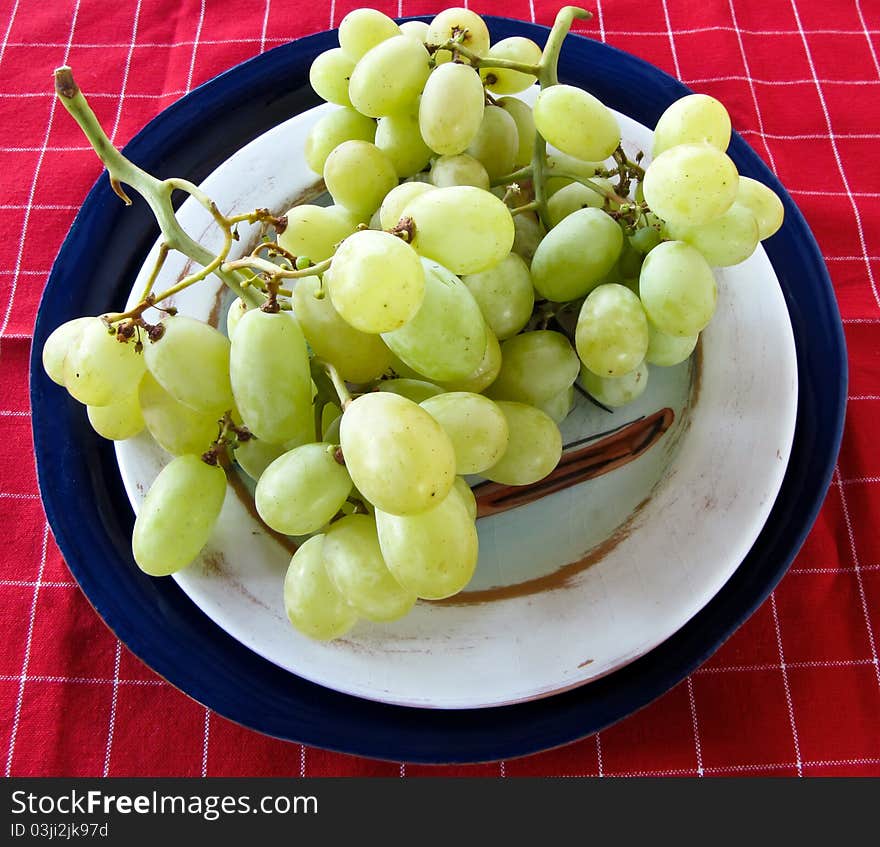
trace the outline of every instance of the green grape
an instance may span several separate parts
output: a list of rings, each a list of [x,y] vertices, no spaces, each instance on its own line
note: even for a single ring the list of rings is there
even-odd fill
[[[241,319],[232,343],[229,370],[235,401],[247,428],[260,439],[279,444],[312,432],[313,422],[311,401],[312,388],[307,347],[303,333],[295,317],[285,312],[271,313],[253,308]]]
[[[516,335],[501,344],[502,364],[499,374],[489,390],[489,396],[498,399],[511,400],[537,406],[570,387],[577,377],[580,365],[578,358],[569,341],[562,333],[548,330],[537,330]]]
[[[464,504],[471,519],[475,521],[477,517],[477,505],[475,497],[471,488],[462,477],[456,477],[453,488],[458,492]]]
[[[380,548],[388,568],[399,584],[419,597],[427,599],[441,599],[458,593],[466,586],[473,576],[478,561],[478,539],[474,519],[470,516],[466,501],[454,487],[440,504],[420,514],[408,516],[396,516],[377,510],[376,519]]]
[[[260,517],[271,528],[286,535],[301,536],[318,531],[337,513],[351,492],[352,482],[345,467],[335,460],[336,446],[328,443],[314,443],[301,446],[284,453],[267,467],[260,477],[255,490],[255,504]]]
[[[335,423],[336,438],[332,440],[325,437],[321,439],[329,443],[338,444],[338,421],[341,416],[342,412],[341,408],[334,403],[328,402],[322,407],[321,422],[321,431],[322,435],[327,433]]]
[[[401,586],[393,576],[385,563],[379,544],[375,519],[368,515],[353,514],[334,522],[325,533],[323,547],[323,562],[330,580],[345,600],[368,620],[379,622],[396,620],[406,615],[416,602],[415,594]]]
[[[531,316],[534,304],[534,290],[528,266],[517,253],[511,253],[499,263],[482,273],[462,276],[462,280],[474,296],[486,322],[498,339],[503,340],[515,335],[526,325]]]
[[[465,8],[448,8],[438,14],[430,23],[425,42],[431,45],[441,45],[452,39],[456,39],[467,49],[479,56],[484,56],[489,52],[490,37],[486,24],[480,16]],[[451,61],[450,51],[439,51],[436,55],[438,63]]]
[[[248,304],[241,298],[237,296],[230,305],[227,311],[225,324],[227,338],[231,339],[240,320],[249,308]]]
[[[391,360],[390,370],[394,376],[421,381],[424,379],[423,375],[408,366],[390,350]]]
[[[745,260],[754,252],[759,240],[758,224],[749,208],[735,201],[732,206],[721,216],[705,224],[693,226],[668,223],[666,228],[670,238],[688,243],[699,251],[710,265],[718,267],[732,266]]]
[[[167,392],[179,402],[197,411],[217,417],[233,407],[233,397],[229,374],[230,341],[224,334],[204,322],[182,315],[165,317],[161,323],[165,331],[157,341],[146,344],[144,351],[146,367]]]
[[[751,211],[757,222],[760,241],[774,234],[782,226],[784,215],[784,208],[781,200],[769,187],[751,178],[740,176],[736,198],[736,202],[746,207]]]
[[[494,94],[510,95],[524,91],[533,85],[537,78],[533,75],[509,69],[491,67],[491,62],[481,64],[480,73],[486,88]],[[487,54],[488,59],[499,58],[526,64],[537,65],[541,60],[542,48],[530,39],[516,36],[503,39],[490,47]]]
[[[523,258],[530,266],[538,246],[546,233],[544,228],[537,215],[530,213],[522,213],[514,216],[515,235],[511,251]]]
[[[393,114],[413,103],[421,92],[430,75],[429,56],[423,45],[404,35],[396,35],[382,42],[369,50],[357,63],[350,79],[349,90],[352,105],[362,114],[377,118]]]
[[[452,443],[438,423],[419,405],[401,396],[387,392],[374,392],[359,396],[344,411],[340,429],[340,440],[347,468],[356,487],[377,508],[395,514],[416,514],[441,501],[452,486],[455,476],[455,455]]]
[[[470,186],[452,186],[425,193],[413,199],[405,208],[403,214],[413,219],[416,233],[411,244],[420,255],[435,260],[456,274],[472,274],[488,269],[502,260],[510,252],[514,237],[514,222],[509,210],[500,199],[489,192]]]
[[[367,383],[381,376],[391,364],[391,354],[379,336],[359,331],[353,327],[341,317],[328,297],[316,298],[321,285],[317,277],[307,277],[297,281],[293,294],[294,311],[304,335],[315,354],[326,361],[332,362],[343,379],[355,383]]]
[[[539,93],[533,108],[533,115],[537,130],[549,143],[577,159],[588,161],[602,161],[611,155],[620,143],[620,129],[614,116],[604,104],[588,92],[573,86],[560,84],[546,88]]]
[[[589,293],[613,267],[620,255],[623,245],[622,230],[612,218],[599,209],[585,208],[568,215],[545,236],[538,246],[531,264],[531,272],[535,288],[541,297],[557,302],[571,301]]]
[[[497,463],[507,448],[508,428],[505,417],[492,400],[479,394],[466,392],[448,392],[426,399],[420,404],[442,427],[452,442],[456,458],[456,473],[460,475],[479,473]]]
[[[556,226],[562,220],[577,210],[584,208],[593,208],[602,209],[605,202],[605,196],[580,183],[573,182],[561,188],[550,197],[547,204],[548,210],[548,216],[552,226]],[[591,180],[606,190],[614,190],[610,180],[595,177]]]
[[[419,373],[431,380],[445,381],[465,378],[477,367],[484,353],[486,327],[478,304],[465,284],[447,269],[430,260],[421,259],[425,281],[424,298],[419,309],[409,322],[397,329],[381,334],[385,344],[404,362]]]
[[[332,304],[342,318],[353,327],[363,332],[376,334],[395,330],[407,324],[418,312],[425,295],[425,274],[419,257],[409,245],[389,233],[366,230],[354,234],[345,240],[336,252],[331,270],[325,276]]]
[[[287,227],[277,237],[278,245],[296,257],[304,256],[316,263],[323,261],[333,255],[337,245],[357,229],[358,221],[343,207],[335,206],[325,207],[306,204],[293,207],[285,213]]]
[[[373,142],[376,132],[376,122],[350,108],[342,108],[333,111],[320,118],[309,131],[304,144],[304,157],[311,170],[322,176],[327,157],[338,146],[346,141],[357,140]]]
[[[144,419],[139,404],[137,387],[135,390],[119,397],[110,404],[103,406],[90,406],[86,409],[91,426],[98,434],[107,439],[114,440],[124,440],[138,434],[144,427]]]
[[[149,489],[135,520],[132,538],[133,555],[140,569],[153,576],[165,576],[180,570],[190,564],[199,554],[209,539],[220,513],[226,493],[226,476],[221,466],[205,464],[197,455],[183,455],[175,458],[162,470]]]
[[[388,192],[399,183],[395,169],[387,156],[371,142],[353,140],[344,142],[335,148],[326,159],[323,175],[327,189],[337,204],[345,207],[355,216],[368,219],[379,206]]]
[[[292,558],[285,576],[283,594],[285,610],[290,621],[300,632],[315,640],[331,640],[342,636],[352,628],[358,619],[357,611],[347,603],[328,576],[323,559],[323,547],[325,536],[321,534],[309,539],[299,547]]]
[[[367,8],[360,8],[348,13],[340,22],[338,36],[341,49],[351,60],[357,62],[371,49],[387,39],[400,35],[400,29],[393,20],[379,11]]]
[[[341,48],[334,48],[318,55],[310,67],[309,76],[310,83],[315,92],[326,101],[345,107],[351,107],[352,103],[349,95],[349,81],[355,66],[355,62],[347,56]]]
[[[514,161],[514,167],[518,169],[527,165],[531,162],[535,140],[535,126],[531,108],[527,104],[515,97],[501,97],[496,104],[510,114],[516,124],[518,141],[517,151]]]
[[[693,336],[699,333],[710,321],[714,312],[717,298],[717,288],[712,270],[700,252],[686,243],[679,241],[668,241],[659,245],[645,258],[639,280],[639,289],[642,303],[649,319],[663,333],[675,336]]]
[[[138,389],[139,403],[146,427],[155,441],[164,449],[173,455],[200,454],[207,450],[218,434],[218,415],[199,412],[179,402],[160,385],[148,370],[142,378]]]
[[[601,162],[585,161],[569,155],[560,151],[554,151],[546,156],[546,164],[545,171],[547,196],[551,197],[564,187],[573,183],[572,178],[554,176],[554,173],[566,173],[578,178],[593,179],[598,168],[603,166]]]
[[[575,336],[578,355],[587,368],[597,375],[618,377],[633,371],[645,357],[649,338],[647,317],[638,296],[625,286],[612,283],[598,286],[584,301],[578,319]]]
[[[669,224],[696,225],[704,224],[722,215],[735,201],[739,183],[736,167],[726,154],[707,142],[678,145],[663,152],[648,166],[643,183],[645,199],[653,212]]]
[[[501,366],[501,353],[499,343],[494,333],[487,326],[486,331],[486,346],[479,364],[468,376],[461,380],[447,381],[442,383],[443,388],[448,391],[462,391],[480,393],[490,386],[497,376]]]
[[[646,363],[661,366],[674,366],[686,360],[694,350],[699,336],[695,334],[690,336],[675,336],[660,332],[649,320],[649,343],[645,358]]]
[[[423,44],[426,42],[429,30],[429,25],[422,21],[407,21],[399,25],[401,33],[409,37],[414,39]]]
[[[238,444],[235,449],[234,455],[237,463],[252,480],[258,481],[268,466],[289,450],[285,446],[270,443],[258,438],[251,438]]]
[[[405,182],[392,189],[385,197],[380,208],[380,223],[383,229],[391,229],[399,223],[404,209],[412,199],[428,191],[434,190],[435,186],[424,182],[414,181],[412,182]]]
[[[484,92],[481,80],[476,70],[464,64],[450,63],[436,67],[425,85],[419,108],[419,125],[424,142],[439,155],[454,155],[464,152],[478,131],[484,112]]]
[[[398,378],[380,381],[377,387],[379,391],[385,391],[400,395],[416,403],[420,403],[427,399],[444,393],[444,389],[428,381],[410,378]]]
[[[562,451],[562,438],[557,424],[544,412],[530,405],[516,402],[498,401],[498,405],[508,422],[509,434],[508,448],[498,463],[483,473],[486,478],[507,485],[528,485],[546,477],[558,464]]]
[[[63,370],[63,383],[71,395],[80,402],[92,406],[108,405],[121,396],[131,393],[142,377],[145,367],[145,357],[136,352],[134,340],[123,343],[108,328],[100,318],[92,317],[82,324],[74,343],[70,346],[64,359]]]
[[[581,371],[581,382],[585,390],[593,397],[605,406],[616,408],[629,404],[638,398],[646,389],[650,372],[644,360],[634,369],[625,375],[616,377],[603,377],[597,375],[585,367]]]
[[[52,381],[61,386],[65,386],[64,369],[65,362],[69,352],[78,342],[84,329],[96,319],[92,317],[81,317],[66,322],[54,330],[47,339],[42,349],[42,363],[45,371]]]
[[[418,120],[419,102],[414,100],[411,107],[380,119],[376,129],[375,144],[388,158],[394,167],[398,176],[402,178],[413,176],[426,168],[433,154],[422,138]]]
[[[518,132],[516,122],[507,111],[497,106],[489,105],[484,108],[483,116],[478,129],[465,151],[483,164],[490,179],[494,180],[513,171],[519,148]]]
[[[541,403],[537,406],[558,424],[564,420],[572,410],[574,406],[574,388],[573,385],[558,394]]]
[[[663,240],[663,235],[657,227],[649,225],[638,229],[629,239],[630,245],[637,251],[646,255]]]
[[[488,191],[490,184],[490,178],[482,163],[469,154],[464,153],[456,155],[442,156],[435,159],[431,165],[430,176],[433,185],[437,187],[464,186],[473,186]]]
[[[731,131],[731,122],[727,109],[716,99],[706,94],[692,94],[680,98],[669,106],[658,120],[654,133],[653,157],[657,157],[666,150],[678,145],[699,142],[706,142],[722,151],[726,151],[730,141]]]

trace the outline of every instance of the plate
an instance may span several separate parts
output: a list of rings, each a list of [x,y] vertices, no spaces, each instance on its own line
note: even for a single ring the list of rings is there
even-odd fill
[[[510,757],[561,744],[602,728],[659,696],[707,657],[761,602],[783,574],[811,526],[826,491],[840,442],[846,386],[845,349],[833,292],[818,249],[796,207],[741,137],[734,137],[730,151],[741,172],[766,182],[784,197],[787,224],[765,245],[790,313],[796,347],[800,393],[791,457],[775,506],[743,562],[717,594],[681,628],[642,657],[590,683],[550,697],[496,708],[431,710],[373,702],[315,685],[257,656],[201,614],[173,581],[146,578],[132,565],[129,546],[132,517],[111,446],[90,433],[80,409],[42,375],[37,352],[32,363],[32,404],[39,479],[49,520],[60,547],[83,590],[113,630],[144,661],[184,691],[229,718],[278,737],[369,756],[431,762],[474,761]],[[213,80],[157,117],[127,148],[128,156],[155,173],[201,180],[232,153],[269,128],[316,104],[305,82],[312,58],[335,44],[335,33],[323,33],[274,50]],[[108,185],[100,180],[87,199],[49,279],[35,329],[35,352],[56,325],[80,313],[98,313],[123,300],[158,233],[143,203],[121,215]],[[639,60],[601,44],[570,35],[560,61],[560,78],[583,85],[613,108],[651,126],[668,103],[688,91],[679,83]],[[544,41],[546,29],[513,21],[488,19],[494,39],[517,34]],[[199,131],[225,116],[228,133]],[[747,549],[750,536],[732,539]],[[461,674],[470,675],[466,660]]]

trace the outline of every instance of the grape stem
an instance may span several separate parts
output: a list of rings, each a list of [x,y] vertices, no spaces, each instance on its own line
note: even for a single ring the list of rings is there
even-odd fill
[[[323,377],[329,380],[339,400],[339,404],[343,411],[354,401],[345,382],[334,365],[328,361],[315,356],[311,361],[313,379],[317,376],[316,384]]]

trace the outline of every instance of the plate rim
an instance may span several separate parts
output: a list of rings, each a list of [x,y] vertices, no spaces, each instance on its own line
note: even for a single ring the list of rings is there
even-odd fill
[[[837,397],[826,407],[832,420],[820,430],[822,457],[806,497],[794,530],[774,546],[782,547],[782,555],[754,585],[746,578],[747,601],[727,610],[729,590],[768,532],[792,473],[791,461],[778,498],[754,547],[727,585],[681,630],[631,665],[573,690],[529,703],[445,712],[377,703],[330,691],[295,677],[295,684],[275,677],[293,675],[278,668],[255,668],[262,681],[296,699],[322,693],[332,714],[308,715],[253,715],[242,692],[200,680],[199,669],[160,649],[139,631],[76,554],[84,541],[95,541],[95,527],[73,539],[63,512],[71,506],[61,495],[50,458],[65,451],[51,440],[66,428],[46,418],[47,403],[57,404],[57,390],[42,373],[39,351],[50,330],[49,312],[74,305],[69,298],[58,304],[71,254],[88,253],[89,242],[77,243],[83,231],[94,227],[106,202],[115,200],[102,174],[89,193],[57,258],[39,306],[30,361],[31,403],[39,485],[49,523],[70,570],[101,618],[142,661],[185,693],[229,719],[271,736],[377,758],[440,763],[484,761],[510,758],[557,746],[591,734],[643,707],[681,681],[719,647],[767,597],[787,569],[813,525],[831,480],[842,435],[847,383],[845,340],[831,282],[817,244],[797,207],[756,153],[734,132],[730,150],[742,173],[758,177],[781,194],[786,208],[785,231],[798,242],[800,264],[810,266],[813,295],[824,302],[832,355],[818,372],[836,374]],[[307,66],[309,57],[335,45],[336,29],[304,37],[257,56],[217,76],[167,108],[134,137],[125,150],[131,157],[158,155],[190,113],[201,112],[206,100],[215,107],[241,90],[275,76],[279,66]],[[590,86],[574,60],[598,58],[605,74],[618,66],[647,79],[656,118],[669,101],[690,91],[681,83],[638,57],[574,33],[566,43],[559,74]],[[782,286],[795,335],[799,384],[815,388],[804,376],[806,354],[792,312],[798,308],[773,255],[781,251],[779,235],[764,244]],[[543,42],[549,29],[513,19],[484,16],[490,28],[501,35],[526,34]],[[259,665],[266,663],[206,619],[192,625],[219,650],[237,654],[229,640]],[[185,605],[171,596],[181,590],[169,579],[163,589],[147,593],[156,601],[174,602],[176,612],[205,617],[184,595]],[[339,733],[339,721],[354,715],[372,722],[372,735]],[[102,525],[104,548],[119,543],[125,522],[116,515],[109,528]],[[806,392],[800,392],[793,450],[804,433],[801,411]],[[691,632],[709,623],[709,637],[693,645]],[[91,456],[113,451],[111,445],[90,444],[86,451]],[[504,713],[503,728],[493,734],[494,721],[484,719]],[[592,706],[591,714],[584,715],[584,703]],[[607,103],[632,115],[616,102]],[[643,114],[632,117],[650,124]],[[81,444],[73,439],[74,454]],[[239,138],[236,147],[251,139]]]

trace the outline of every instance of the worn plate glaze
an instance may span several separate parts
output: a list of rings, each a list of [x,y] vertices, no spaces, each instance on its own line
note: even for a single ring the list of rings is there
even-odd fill
[[[360,754],[425,761],[474,761],[521,754],[573,740],[622,717],[665,691],[708,655],[765,598],[799,547],[825,494],[839,442],[845,393],[845,352],[830,284],[814,242],[793,203],[783,194],[788,220],[748,279],[768,280],[753,292],[760,302],[773,293],[772,263],[791,318],[801,387],[791,461],[774,507],[771,499],[785,466],[786,435],[767,410],[795,384],[793,371],[771,369],[776,379],[750,368],[752,349],[747,360],[733,358],[745,335],[769,352],[788,347],[789,325],[783,307],[759,338],[746,323],[716,321],[705,337],[699,400],[678,421],[678,454],[659,471],[661,481],[598,563],[576,571],[564,586],[479,605],[428,605],[414,617],[405,652],[394,655],[388,631],[355,632],[365,650],[341,649],[343,676],[382,650],[405,664],[413,654],[423,663],[456,636],[459,620],[473,620],[504,636],[494,638],[497,663],[519,652],[515,663],[485,684],[470,684],[484,669],[465,648],[447,660],[447,673],[429,691],[404,679],[394,658],[386,677],[365,694],[383,700],[451,707],[533,698],[573,684],[571,691],[496,709],[419,709],[388,705],[334,692],[327,685],[356,690],[326,677],[340,672],[332,662],[317,686],[261,658],[201,613],[173,580],[153,580],[137,572],[128,549],[132,518],[111,448],[89,432],[80,409],[42,375],[37,351],[32,370],[35,441],[44,503],[57,540],[86,595],[130,648],[178,686],[228,717],[270,734]],[[202,179],[243,144],[315,102],[304,82],[312,57],[334,44],[334,33],[311,37],[275,50],[218,78],[162,114],[130,146],[127,153],[153,172]],[[142,204],[122,215],[107,185],[100,182],[89,197],[52,273],[35,330],[35,352],[55,326],[67,318],[120,306],[156,235]],[[561,77],[584,86],[615,108],[649,126],[684,87],[645,63],[595,42],[572,36],[562,54]],[[663,441],[624,469],[482,523],[485,528],[518,514],[514,528],[523,547],[537,536],[558,549],[598,540],[580,532],[591,514],[606,515],[613,482],[663,453]],[[734,447],[734,434],[746,430],[762,445],[756,455],[743,455],[732,486],[712,470]],[[782,189],[739,137],[730,148],[741,172]],[[596,651],[605,628],[626,637],[621,615],[634,631],[629,655]],[[490,20],[495,39],[521,33],[542,42],[547,30],[511,21]],[[572,618],[569,641],[545,636],[548,607]],[[700,562],[686,561],[703,524],[715,532]],[[700,499],[691,498],[686,474],[716,478]],[[647,589],[646,579],[681,598],[670,611]],[[196,127],[234,115],[225,134],[200,132]],[[653,547],[638,541],[652,522],[666,527]],[[453,626],[428,638],[423,626],[438,615]],[[609,526],[627,522],[633,504],[609,514]],[[588,588],[597,600],[587,610],[571,601]],[[728,563],[728,572],[703,580],[719,558]],[[619,593],[609,602],[606,591],[612,569]],[[670,636],[654,647],[658,622]],[[695,468],[688,456],[707,456],[712,460]],[[718,315],[734,313],[731,302],[721,302]],[[540,560],[546,575],[561,562]],[[548,663],[557,668],[552,680],[541,674]],[[566,506],[567,498],[579,498],[581,508]],[[430,653],[414,653],[420,638]]]

